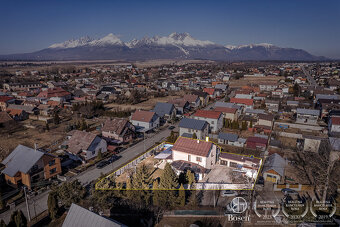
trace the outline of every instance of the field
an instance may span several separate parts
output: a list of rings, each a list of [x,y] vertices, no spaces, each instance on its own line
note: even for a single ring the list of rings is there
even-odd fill
[[[135,105],[129,104],[118,104],[114,103],[106,104],[105,107],[108,108],[112,108],[129,109],[134,110],[138,109],[149,110],[153,109],[153,108],[157,102],[166,102],[170,100],[175,98],[179,98],[181,96],[169,96],[165,97],[153,98]]]
[[[276,76],[267,76],[265,77],[250,77],[242,78],[238,80],[233,80],[229,81],[229,87],[232,88],[237,88],[248,85],[258,85],[265,82],[276,82],[282,79],[286,79],[284,77]]]

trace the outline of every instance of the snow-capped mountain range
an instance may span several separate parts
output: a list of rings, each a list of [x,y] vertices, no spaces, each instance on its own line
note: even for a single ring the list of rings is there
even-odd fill
[[[56,43],[43,50],[31,53],[24,54],[0,55],[0,60],[133,60],[168,59],[201,59],[234,61],[251,60],[288,60],[301,61],[326,60],[326,58],[314,56],[303,50],[291,48],[283,48],[270,44],[266,43],[243,45],[238,46],[217,44],[208,40],[204,41],[193,38],[189,33],[178,33],[174,32],[167,36],[155,36],[151,38],[147,37],[140,39],[134,39],[128,42],[124,42],[117,36],[111,33],[99,39],[94,39],[87,36],[82,38],[69,40],[61,43]]]

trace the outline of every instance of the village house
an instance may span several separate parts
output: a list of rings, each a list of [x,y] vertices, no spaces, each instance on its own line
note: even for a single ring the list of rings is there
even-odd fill
[[[29,114],[34,115],[38,115],[39,113],[39,109],[37,107],[33,106],[21,105],[11,104],[6,108],[7,109],[5,110],[10,112],[14,110],[19,111],[24,111]]]
[[[218,161],[219,149],[216,145],[211,142],[181,137],[179,137],[176,142],[172,148],[172,166],[179,164],[177,163],[188,162],[200,166],[206,169],[212,169]],[[204,174],[200,174],[199,179],[200,180],[202,179]]]
[[[199,97],[200,101],[200,106],[206,106],[209,102],[209,94],[205,92],[201,91],[193,91],[192,93],[193,95],[197,95]]]
[[[221,165],[225,165],[229,167],[240,168],[247,167],[249,168],[258,170],[262,163],[262,159],[257,158],[253,158],[242,155],[228,153],[222,152],[219,156],[219,162]]]
[[[247,140],[243,138],[239,138],[237,134],[231,133],[219,133],[218,138],[218,143],[223,144],[225,144],[238,147],[244,147],[246,141]]]
[[[54,87],[56,88],[49,88],[40,92],[37,96],[39,98],[44,98],[49,99],[56,98],[63,101],[67,101],[71,99],[71,93],[67,91],[66,91],[62,88],[58,87]]]
[[[9,104],[13,104],[15,103],[15,99],[14,97],[1,95],[0,98],[0,111],[2,111],[6,110],[6,109]]]
[[[176,116],[180,116],[186,113],[190,110],[190,106],[189,102],[181,98],[177,99],[174,99],[167,102],[170,103],[174,105],[176,110]]]
[[[268,141],[268,139],[260,137],[254,136],[250,137],[248,137],[246,143],[246,147],[251,149],[264,151],[267,147]]]
[[[138,110],[137,110],[132,114],[131,119],[131,123],[136,127],[136,131],[142,132],[143,131],[147,131],[152,129],[157,128],[160,126],[160,117],[154,112],[150,111]]]
[[[266,98],[265,102],[266,108],[267,108],[269,112],[278,112],[279,110],[280,102],[275,100],[267,100]]]
[[[35,149],[27,147],[23,145],[18,145],[10,154],[10,155],[1,162],[5,167],[2,171],[5,177],[6,182],[10,185],[17,187],[24,185],[29,188],[33,188],[34,184],[40,182],[38,181],[49,179],[61,173],[61,165],[60,158],[48,153]]]
[[[197,108],[201,105],[201,101],[198,95],[188,94],[186,95],[185,96],[184,94],[183,99],[189,103],[192,108]]]
[[[230,101],[230,103],[238,104],[238,105],[242,106],[246,109],[252,109],[253,107],[253,103],[254,105],[253,99],[245,99],[235,98],[231,98]]]
[[[153,112],[154,112],[160,117],[161,121],[168,121],[175,118],[176,116],[176,110],[174,105],[170,103],[167,103],[157,102],[153,110]]]
[[[259,85],[260,91],[274,91],[278,86],[277,82],[265,82],[267,83],[262,83]]]
[[[316,125],[320,115],[320,110],[311,109],[307,109],[297,108],[296,113],[297,114],[296,119],[296,123],[304,124],[315,125]]]
[[[102,135],[105,139],[106,138],[114,140],[117,140],[118,143],[127,143],[132,141],[135,137],[136,136],[135,131],[135,126],[131,124],[128,120],[124,119],[116,118],[112,118],[114,119],[110,119],[106,120],[101,130],[102,131]]]
[[[340,116],[331,116],[329,119],[328,125],[328,129],[330,133],[340,133]]]
[[[208,96],[212,99],[215,99],[218,95],[219,97],[219,92],[214,88],[205,88],[202,90],[210,95]]]
[[[199,139],[204,139],[208,136],[209,130],[209,123],[203,120],[199,120],[188,118],[182,118],[179,124],[179,136],[188,137],[192,138],[194,133],[196,134],[198,140]]]
[[[214,111],[222,112],[223,114],[224,119],[228,119],[232,121],[236,121],[237,120],[239,116],[239,112],[237,108],[220,107],[216,107],[215,106]]]
[[[263,169],[263,176],[264,180],[275,183],[283,183],[285,174],[286,161],[280,155],[276,153],[270,155],[265,161]]]
[[[89,132],[75,130],[72,135],[70,139],[66,142],[66,147],[67,147],[66,151],[68,152],[71,159],[82,161],[84,163],[94,158],[96,158],[99,152],[103,153],[107,152],[107,143],[105,140],[94,134]]]
[[[207,110],[197,110],[192,116],[192,118],[199,120],[203,120],[209,123],[211,133],[212,132],[217,133],[223,126],[223,116],[222,112]]]
[[[5,83],[4,82],[3,87],[5,90],[14,91],[18,91],[31,90],[38,89],[42,87],[42,84],[39,82],[23,82],[19,83]]]

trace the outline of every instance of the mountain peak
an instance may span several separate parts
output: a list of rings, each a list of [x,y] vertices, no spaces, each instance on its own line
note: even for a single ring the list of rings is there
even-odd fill
[[[124,44],[117,36],[112,33],[109,33],[109,34],[100,39],[92,41],[90,44],[91,45],[122,45]]]

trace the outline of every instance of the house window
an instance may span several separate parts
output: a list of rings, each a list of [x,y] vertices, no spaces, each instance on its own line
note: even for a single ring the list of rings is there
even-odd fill
[[[191,155],[188,155],[188,161],[191,161]]]
[[[198,162],[202,162],[202,158],[200,157],[196,157],[196,161]]]
[[[214,121],[212,121],[211,123],[213,126],[214,122]]]
[[[50,170],[50,174],[54,174],[56,172],[56,168],[54,168]]]
[[[55,165],[55,160],[54,159],[50,161],[49,162],[49,166]]]

